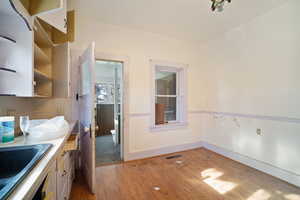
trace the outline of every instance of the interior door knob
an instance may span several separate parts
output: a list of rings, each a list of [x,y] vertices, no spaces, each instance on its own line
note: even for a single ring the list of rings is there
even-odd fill
[[[84,132],[89,132],[90,130],[90,128],[88,127],[84,127]]]
[[[95,130],[98,131],[99,130],[99,126],[95,126]]]

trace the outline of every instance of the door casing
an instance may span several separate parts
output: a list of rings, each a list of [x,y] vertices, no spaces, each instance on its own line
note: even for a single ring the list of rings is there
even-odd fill
[[[95,52],[95,56],[96,60],[110,61],[123,63],[122,64],[122,81],[121,79],[122,85],[122,100],[121,105],[122,113],[122,117],[121,122],[122,120],[121,126],[122,124],[121,130],[122,128],[121,141],[121,158],[124,162],[128,159],[129,149],[129,91],[129,60],[127,56],[121,56],[110,54],[105,53]]]

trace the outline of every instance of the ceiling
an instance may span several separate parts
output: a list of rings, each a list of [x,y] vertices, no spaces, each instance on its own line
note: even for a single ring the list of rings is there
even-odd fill
[[[80,17],[91,18],[103,23],[124,26],[128,28],[137,29],[184,40],[191,40],[204,41],[212,38],[242,24],[247,22],[255,17],[263,14],[276,7],[290,0],[232,0],[232,3],[226,4],[223,12],[219,13],[210,11],[211,0],[91,0],[87,1],[77,0],[73,0],[74,5]]]

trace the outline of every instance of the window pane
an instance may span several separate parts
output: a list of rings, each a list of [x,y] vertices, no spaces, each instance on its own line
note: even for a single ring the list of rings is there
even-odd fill
[[[156,94],[159,95],[176,95],[176,72],[172,72],[156,71]]]
[[[176,111],[177,113],[176,99],[178,98],[174,97],[156,97],[155,114],[155,123],[158,124],[164,124],[168,122],[169,121],[176,121]]]

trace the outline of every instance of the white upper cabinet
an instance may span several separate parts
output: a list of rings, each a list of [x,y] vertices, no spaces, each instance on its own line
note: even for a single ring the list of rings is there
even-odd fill
[[[33,97],[70,97],[70,51],[68,41],[72,41],[74,37],[74,11],[66,14],[66,0],[1,0],[0,9],[0,96]],[[70,23],[67,25],[64,24],[67,18],[67,15]],[[58,30],[59,28],[67,33],[65,34]],[[59,8],[60,4],[63,7]]]
[[[30,23],[28,19],[28,16],[22,9],[16,10],[22,7],[18,2],[15,4],[11,4],[11,2],[7,0],[1,1],[0,8],[0,95],[33,96],[33,87],[32,83],[33,77],[33,73],[30,69],[32,68],[33,62],[32,56],[33,47],[32,49],[33,32]]]
[[[14,1],[19,1],[28,12],[33,18],[38,17],[43,20],[50,25],[63,33],[67,33],[67,1],[65,0],[11,0]]]
[[[62,32],[65,33],[67,33],[67,1],[65,0],[61,0],[61,5],[59,8],[38,14],[36,16],[48,23],[50,25]]]

